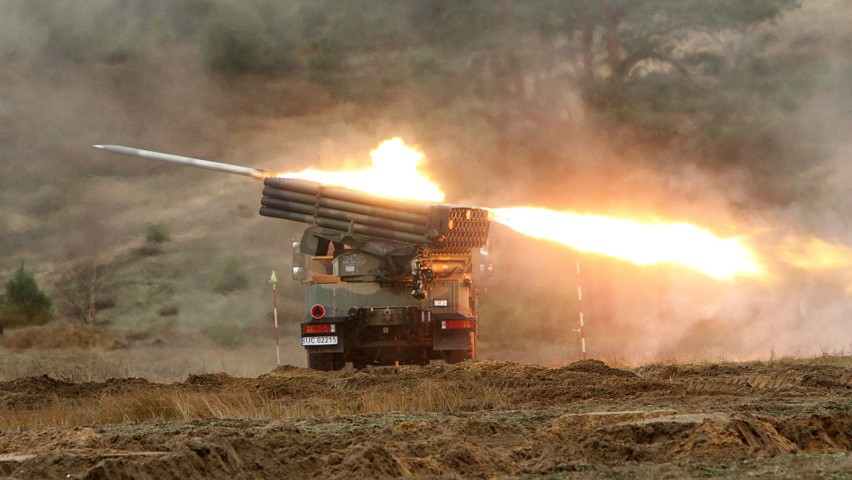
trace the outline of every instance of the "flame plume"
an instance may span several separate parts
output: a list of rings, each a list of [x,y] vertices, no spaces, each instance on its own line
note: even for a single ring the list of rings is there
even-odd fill
[[[782,242],[779,257],[786,262],[806,271],[821,271],[852,268],[852,250],[842,246],[829,243],[812,236],[806,238],[788,237]]]
[[[785,262],[807,272],[828,274],[847,282],[845,289],[846,295],[852,295],[852,249],[843,245],[833,244],[812,236],[804,237],[788,236],[781,242],[778,257]]]
[[[646,265],[672,263],[684,266],[716,279],[727,280],[739,277],[759,277],[765,274],[765,270],[757,255],[738,238],[721,238],[707,230],[688,223],[648,223],[632,220],[556,211],[532,207],[492,208],[493,220],[531,237],[549,240],[586,252],[593,252],[626,260],[638,265]]]
[[[314,169],[306,169],[300,172],[279,174],[278,177],[305,179],[329,185],[342,187],[391,198],[431,201],[443,201],[445,196],[438,185],[418,170],[425,155],[413,148],[406,145],[402,139],[397,137],[384,141],[371,153],[372,167],[358,170],[322,171]]]

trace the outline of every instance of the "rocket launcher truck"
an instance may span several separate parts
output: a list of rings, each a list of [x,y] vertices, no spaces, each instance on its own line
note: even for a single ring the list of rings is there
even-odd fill
[[[119,146],[98,145],[103,150],[263,179],[264,186],[259,215],[308,224],[300,240],[292,243],[292,278],[307,284],[304,319],[301,325],[301,342],[307,353],[308,367],[320,370],[340,370],[348,362],[358,369],[371,365],[424,364],[438,360],[454,363],[475,357],[479,320],[477,311],[476,254],[486,244],[489,227],[488,211],[480,208],[388,199],[356,191],[298,179],[275,177],[263,170]]]

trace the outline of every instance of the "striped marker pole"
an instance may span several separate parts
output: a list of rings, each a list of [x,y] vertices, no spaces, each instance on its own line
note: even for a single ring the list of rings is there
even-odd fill
[[[280,358],[279,335],[278,313],[277,308],[277,277],[274,270],[273,271],[269,282],[272,284],[273,294],[273,312],[275,332],[276,356],[277,366],[281,366]]]
[[[579,310],[579,330],[581,342],[581,357],[584,361],[586,358],[586,347],[584,327],[584,322],[583,301],[581,281],[581,272],[579,259],[576,262],[578,300]]]

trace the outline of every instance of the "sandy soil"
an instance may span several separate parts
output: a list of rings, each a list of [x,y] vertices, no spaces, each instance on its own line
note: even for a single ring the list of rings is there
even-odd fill
[[[432,411],[273,419],[210,419],[185,422],[150,420],[142,422],[4,431],[0,435],[0,477],[21,479],[54,478],[420,478],[677,478],[686,477],[723,478],[756,475],[769,478],[851,478],[852,469],[852,368],[823,364],[724,364],[647,366],[629,372],[591,360],[554,368],[495,361],[467,362],[455,365],[374,369],[360,372],[319,372],[286,366],[256,378],[237,378],[222,374],[193,375],[178,384],[158,384],[139,379],[117,379],[95,383],[69,383],[43,376],[0,382],[1,416],[20,415],[51,403],[83,401],[104,402],[113,396],[172,391],[226,393],[245,392],[281,403],[320,406],[329,402],[361,402],[367,412],[371,399],[380,405],[383,391],[428,395],[428,391],[456,392],[458,401]]]

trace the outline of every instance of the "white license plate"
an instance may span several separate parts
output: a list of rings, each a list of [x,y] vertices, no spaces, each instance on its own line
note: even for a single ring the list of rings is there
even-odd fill
[[[330,345],[337,345],[338,341],[338,336],[313,336],[311,337],[302,337],[302,345],[305,346]]]

